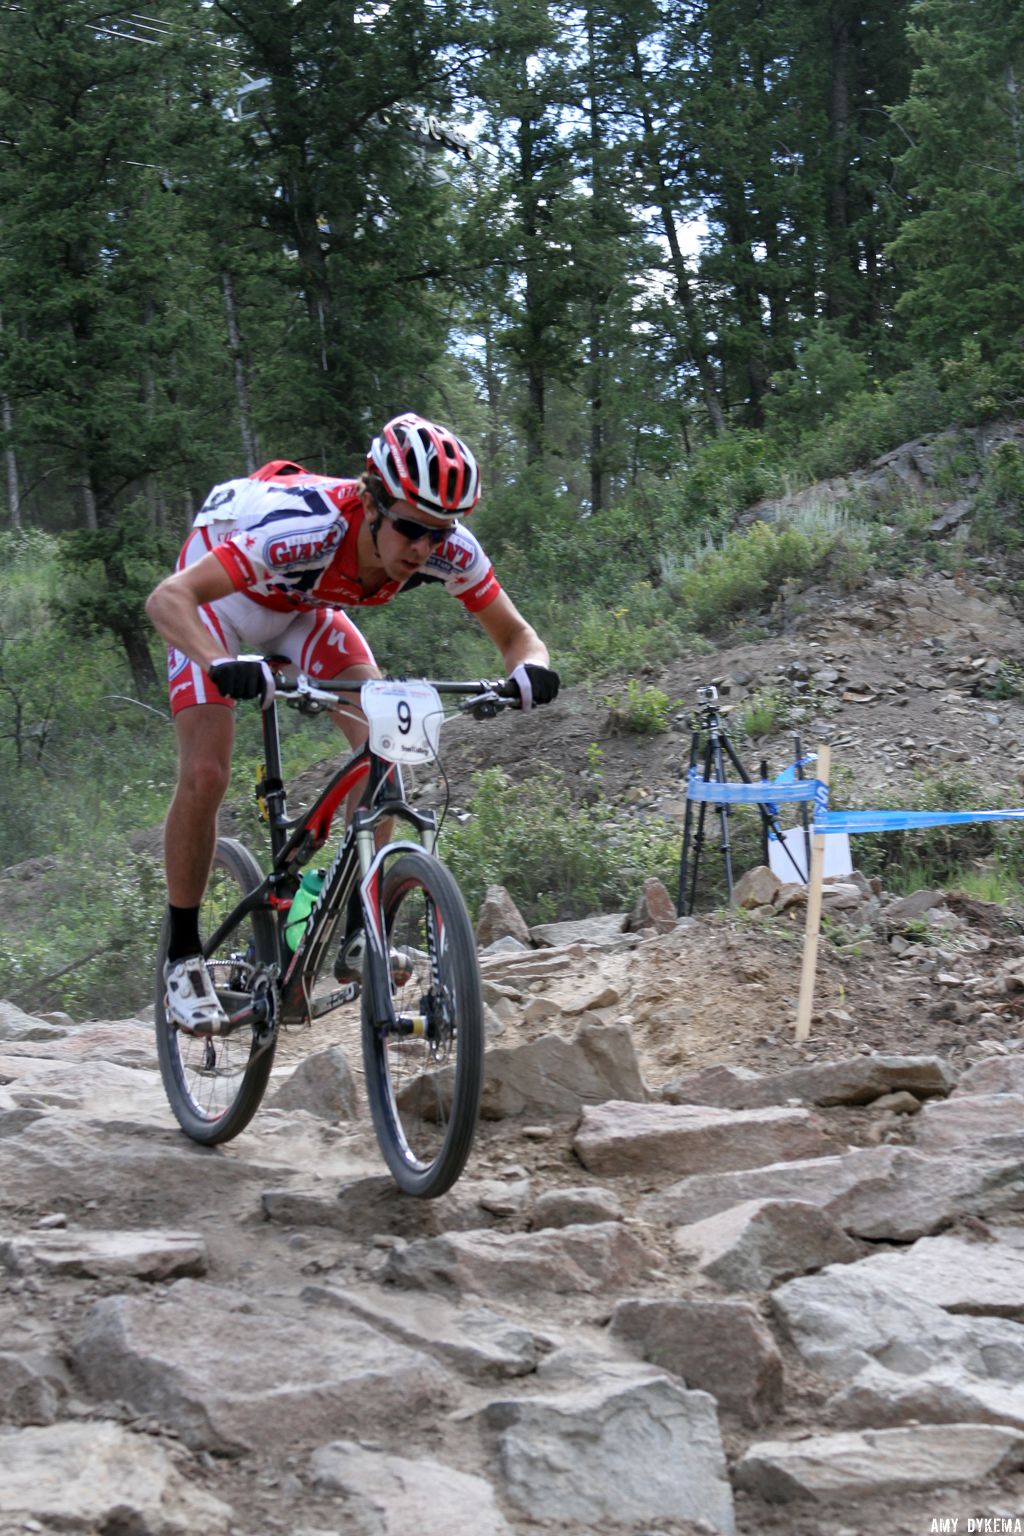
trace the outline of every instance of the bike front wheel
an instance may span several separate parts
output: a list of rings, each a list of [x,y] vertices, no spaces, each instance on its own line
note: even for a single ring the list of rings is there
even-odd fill
[[[224,1036],[200,1037],[181,1032],[167,1017],[163,975],[168,935],[165,921],[157,964],[155,1019],[159,1065],[169,1104],[181,1128],[194,1140],[207,1146],[232,1139],[248,1125],[264,1095],[273,1061],[276,1039],[265,1027],[247,1024]],[[257,908],[240,921],[207,960],[213,982],[227,1014],[236,1013],[266,980],[265,970],[275,959],[275,931],[270,910]],[[243,897],[259,886],[263,878],[261,868],[244,846],[232,838],[217,840],[212,872],[200,913],[200,934],[211,935]]]
[[[373,1019],[372,988],[364,983],[362,1006],[363,1047],[367,1094],[377,1139],[391,1173],[404,1193],[433,1198],[448,1190],[465,1167],[477,1125],[483,1078],[484,1025],[480,978],[472,927],[459,889],[449,871],[429,854],[409,851],[399,856],[385,873],[381,898],[383,924],[392,954],[391,983],[394,1017],[388,1028],[380,1028]]]

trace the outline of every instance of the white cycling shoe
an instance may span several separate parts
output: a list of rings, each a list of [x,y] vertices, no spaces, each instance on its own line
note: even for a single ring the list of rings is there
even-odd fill
[[[217,996],[204,957],[197,955],[165,963],[164,972],[167,1019],[182,1031],[191,1035],[213,1035],[221,1033],[228,1020]]]

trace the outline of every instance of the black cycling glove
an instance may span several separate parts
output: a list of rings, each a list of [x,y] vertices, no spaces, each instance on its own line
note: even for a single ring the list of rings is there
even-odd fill
[[[210,679],[225,697],[238,700],[261,698],[263,708],[267,708],[273,699],[275,690],[273,673],[261,656],[242,656],[234,658],[223,658],[213,661],[207,670]]]
[[[551,702],[557,697],[560,686],[560,675],[551,668],[533,663],[525,663],[516,667],[511,674],[510,681],[518,688],[522,710],[526,711],[534,706]]]

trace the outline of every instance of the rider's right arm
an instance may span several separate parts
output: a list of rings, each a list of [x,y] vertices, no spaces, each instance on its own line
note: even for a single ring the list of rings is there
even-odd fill
[[[205,625],[199,615],[200,607],[227,595],[235,589],[232,578],[215,554],[211,553],[191,565],[165,579],[154,589],[146,603],[146,612],[160,636],[206,670],[212,661],[226,657],[230,654]]]

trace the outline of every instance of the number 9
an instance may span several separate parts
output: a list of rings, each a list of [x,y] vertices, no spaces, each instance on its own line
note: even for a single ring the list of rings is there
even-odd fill
[[[398,702],[396,711],[398,720],[398,728],[401,734],[408,735],[411,729],[412,721],[412,712],[409,703],[403,699]]]

